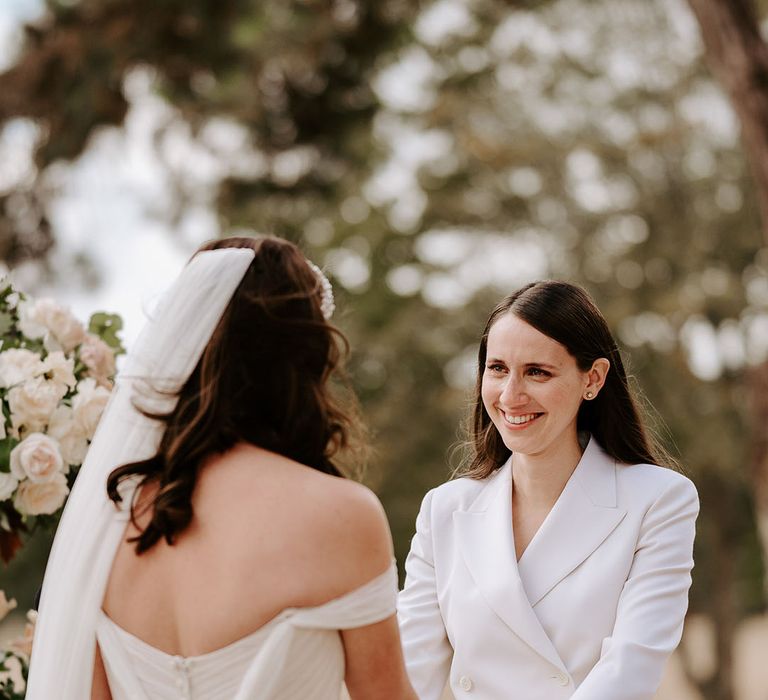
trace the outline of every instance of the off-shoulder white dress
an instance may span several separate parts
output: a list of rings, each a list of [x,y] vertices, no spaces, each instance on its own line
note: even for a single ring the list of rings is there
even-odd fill
[[[383,620],[396,612],[397,574],[394,563],[390,569],[361,587],[320,606],[286,609],[257,631],[221,649],[196,657],[173,656],[158,650],[125,631],[101,611],[97,623],[96,632],[112,695],[113,700],[296,700],[340,700],[345,670],[344,651],[339,630],[363,626]]]

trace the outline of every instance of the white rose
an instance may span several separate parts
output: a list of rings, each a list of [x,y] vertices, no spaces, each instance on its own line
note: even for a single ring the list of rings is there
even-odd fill
[[[0,502],[10,498],[18,485],[18,479],[13,474],[9,473],[0,472]],[[1,615],[0,619],[2,619]]]
[[[10,611],[17,607],[17,603],[15,599],[7,599],[4,591],[0,590],[0,620],[4,619]]]
[[[74,415],[74,421],[89,440],[93,437],[98,423],[110,396],[110,391],[104,387],[98,386],[93,378],[86,378],[77,384],[77,392],[72,401],[72,407]]]
[[[25,515],[32,515],[51,514],[57,511],[63,504],[69,491],[65,476],[58,472],[51,481],[40,483],[27,480],[21,482],[14,498],[14,507],[21,513]]]
[[[37,353],[24,349],[17,349],[13,348],[0,353],[0,387],[10,387],[14,385],[19,384],[43,373],[43,363]]]
[[[50,380],[55,383],[61,385],[64,391],[75,386],[77,381],[74,374],[74,359],[69,359],[60,351],[55,351],[48,354],[43,364],[43,372],[50,376]]]
[[[116,370],[115,363],[115,356],[113,351],[106,343],[96,336],[88,333],[79,351],[79,355],[80,359],[87,368],[89,375],[96,379],[99,384],[103,385],[107,383],[108,379],[114,375]]]
[[[84,340],[86,331],[83,325],[72,313],[69,309],[60,305],[53,300],[44,298],[38,300],[32,305],[25,304],[20,312],[20,319],[19,326],[23,333],[31,338],[41,338],[40,327],[50,332],[66,353],[71,351]]]
[[[27,661],[31,658],[37,619],[37,613],[34,611],[29,611],[27,614],[28,621],[25,626],[23,636],[19,637],[12,641],[7,645],[7,649],[13,653],[24,657]]]
[[[53,439],[41,433],[32,433],[16,446],[10,453],[10,464],[11,472],[18,480],[27,479],[39,483],[51,481],[64,470],[64,463],[57,442]]]
[[[48,425],[47,434],[58,442],[62,457],[67,465],[80,465],[84,461],[88,448],[88,439],[74,419],[73,411],[69,406],[62,405],[55,410]]]
[[[17,431],[22,426],[29,432],[39,431],[43,429],[66,391],[61,386],[42,377],[37,377],[11,389],[8,393],[8,401],[11,412],[12,424]]]
[[[42,339],[49,330],[37,318],[35,313],[36,305],[33,301],[26,300],[19,303],[18,308],[19,318],[18,327],[25,336],[31,339]]]

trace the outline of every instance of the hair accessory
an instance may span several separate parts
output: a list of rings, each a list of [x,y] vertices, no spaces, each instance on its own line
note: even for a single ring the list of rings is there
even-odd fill
[[[589,392],[586,392],[585,398],[588,399],[588,400],[593,398],[594,397],[594,393],[591,391],[587,391]]]
[[[323,272],[316,264],[307,259],[307,264],[315,274],[320,284],[322,289],[321,310],[322,314],[326,321],[331,318],[335,310],[335,303],[333,291],[331,283]]]

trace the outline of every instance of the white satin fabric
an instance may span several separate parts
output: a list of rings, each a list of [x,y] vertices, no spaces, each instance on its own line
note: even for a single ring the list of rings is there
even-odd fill
[[[97,636],[111,691],[113,700],[318,700],[340,700],[345,668],[344,650],[338,630],[373,624],[394,614],[397,594],[397,573],[394,563],[391,568],[365,585],[321,606],[287,609],[257,631],[221,649],[195,657],[172,656],[151,646],[125,631],[101,611],[97,624]]]
[[[106,479],[116,466],[154,456],[163,432],[162,424],[145,417],[132,406],[136,388],[150,386],[174,393],[189,378],[232,296],[254,258],[253,250],[229,248],[198,253],[181,272],[138,338],[121,373],[74,486],[58,528],[46,570],[31,663],[26,700],[85,700],[90,697],[98,617],[114,555],[126,525],[126,509],[131,500],[133,484],[125,484],[122,512],[106,496]],[[154,402],[142,397],[142,406],[167,412],[176,405],[173,397]]]

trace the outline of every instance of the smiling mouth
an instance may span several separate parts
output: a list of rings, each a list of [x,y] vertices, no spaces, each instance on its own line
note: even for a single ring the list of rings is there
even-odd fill
[[[512,426],[520,426],[527,425],[543,415],[543,413],[532,413],[513,416],[502,413],[503,416],[506,423]]]

